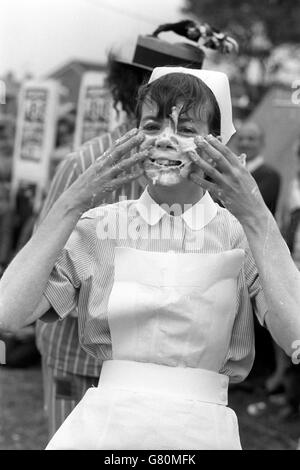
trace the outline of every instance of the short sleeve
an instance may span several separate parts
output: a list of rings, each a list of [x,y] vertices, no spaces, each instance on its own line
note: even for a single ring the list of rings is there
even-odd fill
[[[264,294],[262,288],[260,281],[258,272],[251,252],[249,246],[246,252],[245,265],[245,276],[252,305],[254,312],[257,317],[259,322],[262,326],[266,326],[265,323],[265,317],[267,313],[268,309]]]
[[[60,318],[64,318],[70,314],[74,314],[74,310],[77,308],[79,291],[81,286],[82,280],[89,275],[90,259],[90,253],[91,249],[87,232],[87,220],[80,220],[57,259],[49,278],[44,294]]]
[[[57,260],[49,278],[44,294],[60,318],[64,318],[72,312],[76,308],[77,302],[77,291],[79,287],[78,277],[76,272],[76,268],[68,250],[64,248]]]

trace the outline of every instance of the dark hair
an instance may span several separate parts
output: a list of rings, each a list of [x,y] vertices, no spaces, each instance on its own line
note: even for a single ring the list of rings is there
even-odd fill
[[[140,122],[142,105],[145,101],[150,100],[155,102],[158,106],[158,118],[170,115],[173,107],[180,99],[184,104],[182,111],[183,113],[195,108],[200,110],[200,118],[208,123],[210,133],[216,136],[220,135],[221,121],[220,109],[216,99],[213,93],[207,85],[201,80],[191,74],[175,73],[170,73],[148,84],[141,86],[138,93],[136,112],[138,123]]]
[[[108,72],[106,82],[112,94],[115,110],[118,102],[120,102],[124,111],[128,114],[134,114],[136,106],[136,98],[138,93],[139,87],[149,79],[151,72],[145,69],[129,64],[125,64],[117,61],[114,55],[110,54],[108,58]]]

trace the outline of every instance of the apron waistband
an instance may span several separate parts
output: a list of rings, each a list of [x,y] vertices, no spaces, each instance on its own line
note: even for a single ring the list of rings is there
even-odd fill
[[[99,383],[99,387],[104,387],[114,389],[121,389],[142,392],[166,394],[176,397],[195,400],[222,405],[228,405],[228,387],[229,377],[209,370],[192,368],[173,367],[155,364],[121,360],[108,360],[103,362]]]

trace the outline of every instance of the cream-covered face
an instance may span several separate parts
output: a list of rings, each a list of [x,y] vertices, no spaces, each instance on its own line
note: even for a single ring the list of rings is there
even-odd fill
[[[140,149],[150,148],[150,156],[144,161],[144,167],[146,176],[154,184],[169,186],[177,184],[186,179],[191,171],[192,162],[188,154],[191,151],[196,151],[194,140],[196,136],[202,136],[207,135],[209,131],[207,123],[202,122],[192,109],[186,113],[181,113],[182,107],[182,103],[177,103],[172,109],[172,113],[168,116],[161,118],[158,117],[158,107],[155,102],[147,100],[142,107],[140,126],[146,137]]]

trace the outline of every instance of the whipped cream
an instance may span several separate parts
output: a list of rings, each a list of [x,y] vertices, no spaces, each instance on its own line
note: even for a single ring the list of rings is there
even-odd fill
[[[169,152],[161,150],[155,145],[157,137],[149,136],[147,134],[144,141],[141,145],[141,149],[149,148],[148,149],[154,148],[150,153],[150,158],[147,158],[144,163],[144,168],[146,176],[150,179],[154,185],[159,184],[169,186],[179,183],[183,178],[187,178],[190,172],[192,161],[187,153],[196,151],[196,145],[193,137],[183,137],[176,135],[176,139],[172,140],[172,146],[175,148]],[[167,165],[167,161],[180,161],[181,165]]]

